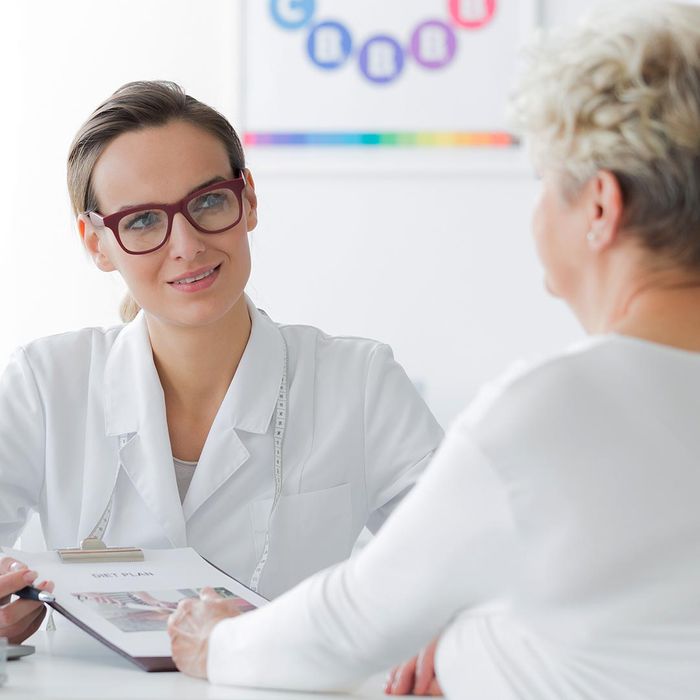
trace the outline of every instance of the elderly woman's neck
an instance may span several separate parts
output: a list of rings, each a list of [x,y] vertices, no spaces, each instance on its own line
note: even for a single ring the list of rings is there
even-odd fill
[[[700,272],[691,272],[678,268],[669,267],[646,272],[633,279],[617,298],[617,304],[607,320],[605,331],[618,333],[687,350],[700,352]]]

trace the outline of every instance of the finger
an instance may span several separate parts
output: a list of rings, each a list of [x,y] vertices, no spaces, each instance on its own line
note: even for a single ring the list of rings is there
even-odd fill
[[[394,695],[403,695],[412,693],[414,684],[416,661],[416,657],[398,667],[396,675],[394,679],[390,693]]]
[[[168,619],[166,627],[167,631],[172,643],[178,635],[177,623],[174,618],[174,614],[171,614]]]
[[[433,678],[428,690],[427,695],[432,696],[442,696],[443,694],[437,678]]]
[[[28,569],[27,565],[11,557],[2,557],[0,560],[0,574],[7,573],[11,571],[17,571],[23,569]]]
[[[200,600],[226,600],[211,587],[206,587],[200,590]]]
[[[434,658],[436,643],[433,642],[421,651],[418,656],[417,660],[414,687],[414,694],[419,695],[426,695],[435,676],[434,669]]]
[[[42,606],[26,617],[18,621],[14,624],[8,627],[2,627],[1,635],[5,637],[12,643],[17,643],[27,638],[37,630],[41,623],[45,614],[46,607]]]
[[[384,692],[387,694],[391,694],[391,690],[393,683],[395,677],[398,669],[398,667],[393,667],[389,672],[386,679],[385,683]]]
[[[10,643],[16,644],[22,642],[35,633],[39,629],[46,614],[46,608],[42,607],[34,619],[24,631],[18,636],[10,639]]]
[[[227,617],[233,617],[241,615],[242,613],[240,609],[240,601],[233,599],[223,599],[223,598],[219,601],[214,601],[217,608],[223,611]]]
[[[194,608],[195,603],[197,602],[196,599],[188,598],[180,600],[178,604],[177,611],[183,614],[190,613]]]
[[[20,571],[11,572],[0,575],[0,597],[5,597],[30,584],[37,578],[37,572],[29,570],[18,570]]]
[[[172,613],[173,617],[172,625],[181,632],[187,634],[191,633],[196,630],[198,617],[195,607],[201,605],[199,599],[186,599],[181,600],[176,610]]]
[[[419,696],[431,695],[430,690],[431,686],[435,680],[434,672],[423,669],[420,673],[416,673],[416,675],[414,683],[413,694]]]
[[[43,603],[31,600],[19,599],[0,608],[0,630],[7,627],[11,627],[29,616],[34,614],[38,609],[43,607]]]
[[[179,644],[173,646],[171,650],[171,656],[175,664],[177,669],[181,672],[186,673],[186,668],[187,654],[183,653],[180,648]]]
[[[32,584],[37,588],[48,592],[53,594],[54,588],[54,581],[42,581],[39,583]]]
[[[182,615],[178,609],[170,614],[167,620],[167,626],[169,633],[172,629],[173,633],[178,630]]]

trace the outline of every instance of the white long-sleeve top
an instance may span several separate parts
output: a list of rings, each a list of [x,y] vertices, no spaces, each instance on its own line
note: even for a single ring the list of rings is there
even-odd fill
[[[375,672],[408,658],[432,638],[441,633],[436,662],[439,681],[448,698],[491,700],[698,700],[700,689],[700,355],[615,335],[596,338],[540,365],[511,373],[487,389],[456,422],[421,481],[366,549],[347,562],[312,577],[263,609],[218,623],[210,637],[208,671],[211,682],[306,690],[344,689]]]

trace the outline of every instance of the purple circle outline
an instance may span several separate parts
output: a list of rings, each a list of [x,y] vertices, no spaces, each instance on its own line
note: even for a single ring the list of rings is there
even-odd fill
[[[453,59],[455,55],[457,47],[457,42],[456,35],[452,27],[447,23],[440,20],[429,20],[421,23],[415,28],[411,36],[410,45],[411,54],[418,64],[428,69],[434,70],[442,68],[449,64]],[[445,59],[441,61],[427,61],[422,58],[420,54],[420,32],[427,27],[439,27],[445,31],[447,47],[447,55]]]
[[[379,84],[386,84],[394,81],[402,72],[405,62],[405,58],[403,50],[398,41],[389,35],[378,34],[371,37],[363,44],[359,54],[359,66],[362,73],[369,81]],[[390,44],[395,50],[395,54],[397,58],[397,69],[393,76],[386,77],[375,77],[370,75],[367,70],[367,59],[369,48],[371,45],[379,42]]]

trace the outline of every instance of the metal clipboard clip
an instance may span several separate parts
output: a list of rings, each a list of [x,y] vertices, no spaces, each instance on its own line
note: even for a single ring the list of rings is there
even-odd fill
[[[116,562],[133,562],[144,561],[143,549],[135,547],[107,547],[99,537],[88,537],[82,541],[80,548],[72,548],[58,549],[57,551],[63,563],[75,563],[86,562],[93,563]]]

